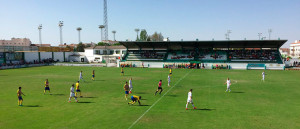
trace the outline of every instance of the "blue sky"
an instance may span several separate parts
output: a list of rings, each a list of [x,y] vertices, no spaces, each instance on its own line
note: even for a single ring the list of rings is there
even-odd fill
[[[112,30],[117,30],[116,39],[123,41],[127,39],[135,40],[136,37],[135,28],[146,29],[148,34],[152,34],[156,31],[161,32],[163,36],[168,37],[173,41],[182,39],[185,40],[210,40],[213,38],[216,40],[224,40],[226,31],[233,30],[230,36],[231,40],[254,39],[258,39],[258,32],[263,33],[263,36],[268,37],[268,29],[272,27],[273,31],[271,38],[274,39],[288,39],[288,43],[290,43],[300,38],[300,0],[108,0],[108,5],[109,39],[113,39]],[[63,40],[67,43],[78,43],[78,38],[77,27],[82,27],[81,38],[83,42],[99,42],[101,38],[98,25],[103,24],[103,0],[0,0],[0,18],[0,39],[9,39],[13,37],[21,38],[26,37],[31,39],[33,43],[38,43],[38,25],[43,23],[42,35],[43,43],[48,43],[55,45],[59,45],[59,32],[58,23],[60,20],[64,21],[63,34]],[[287,43],[283,47],[288,47]]]

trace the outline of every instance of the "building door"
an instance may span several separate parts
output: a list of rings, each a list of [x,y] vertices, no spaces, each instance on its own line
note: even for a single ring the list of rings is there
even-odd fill
[[[81,62],[84,62],[84,58],[81,58]]]

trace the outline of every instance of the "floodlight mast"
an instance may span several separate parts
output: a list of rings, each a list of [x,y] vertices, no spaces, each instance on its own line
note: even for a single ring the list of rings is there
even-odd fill
[[[116,31],[114,30],[112,31],[113,35],[114,41],[116,41],[115,38]]]
[[[139,39],[138,34],[140,30],[141,29],[136,28],[135,31],[137,34],[137,41]]]
[[[81,43],[81,34],[80,33],[82,29],[83,28],[79,27],[76,29],[78,32],[78,43]]]
[[[269,36],[269,40],[271,40],[271,33],[274,31],[272,29],[268,29]]]
[[[261,40],[262,33],[258,33],[259,40]]]
[[[101,29],[101,43],[103,40],[103,28],[105,28],[105,26],[103,25],[99,25],[99,29]]]
[[[226,32],[225,37],[227,40],[230,40],[230,33],[232,33],[231,30],[227,30],[227,34]]]
[[[42,45],[42,40],[41,35],[42,25],[41,23],[38,27],[39,33],[39,41],[41,47]]]
[[[64,26],[63,21],[59,21],[59,24],[58,25],[60,29],[60,44],[63,45],[63,42],[62,29],[63,24]]]

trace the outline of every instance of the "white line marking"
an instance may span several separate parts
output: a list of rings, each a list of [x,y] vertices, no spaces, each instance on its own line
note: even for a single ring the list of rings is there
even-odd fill
[[[156,105],[156,103],[157,103],[172,89],[174,88],[172,87],[174,87],[182,80],[188,75],[190,74],[190,72],[194,70],[192,68],[192,70],[186,74],[177,81],[175,85],[170,88],[167,92],[164,93],[166,94],[162,94],[164,95],[160,97],[153,105],[140,116],[128,129],[130,129],[144,116],[147,112],[151,110],[152,107]]]

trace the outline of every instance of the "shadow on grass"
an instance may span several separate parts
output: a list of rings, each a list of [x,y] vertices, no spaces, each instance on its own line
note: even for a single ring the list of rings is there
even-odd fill
[[[85,98],[99,98],[97,97],[82,97]]]
[[[66,94],[64,94],[50,94],[56,96],[62,96]]]
[[[146,92],[135,92],[135,94],[146,94]]]
[[[43,106],[35,105],[25,105],[22,107],[41,107]]]
[[[165,95],[168,96],[173,97],[177,97],[179,95]]]
[[[139,99],[142,100],[148,100],[146,99]]]
[[[233,91],[230,93],[245,93],[245,92]]]
[[[210,109],[205,108],[201,109],[192,109],[195,110],[199,110],[208,111],[217,110],[215,109]]]
[[[77,102],[80,103],[96,103],[94,102]]]
[[[132,106],[152,106],[150,105],[129,105]]]
[[[106,81],[104,80],[93,80],[96,81]]]

